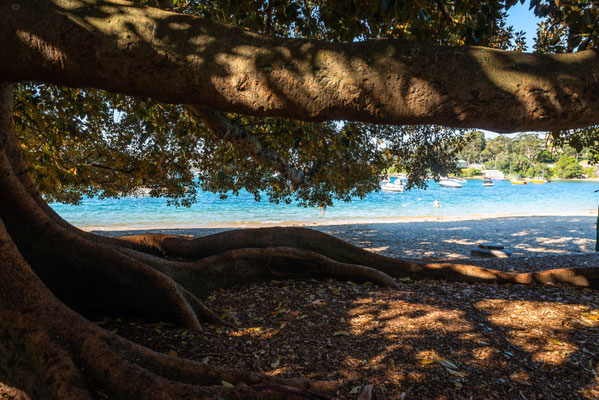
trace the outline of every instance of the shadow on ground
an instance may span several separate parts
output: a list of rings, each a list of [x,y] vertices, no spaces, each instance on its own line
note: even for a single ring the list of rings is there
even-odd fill
[[[567,287],[478,285],[435,282],[400,282],[399,290],[383,289],[369,285],[344,282],[312,281],[275,281],[217,291],[206,299],[208,305],[237,327],[233,328],[207,325],[203,331],[191,332],[171,325],[105,322],[105,328],[119,329],[118,333],[159,351],[196,360],[208,365],[262,372],[268,375],[338,381],[343,386],[335,398],[356,399],[351,390],[368,383],[375,385],[375,399],[596,399],[599,394],[598,366],[599,344],[599,294],[589,289]]]

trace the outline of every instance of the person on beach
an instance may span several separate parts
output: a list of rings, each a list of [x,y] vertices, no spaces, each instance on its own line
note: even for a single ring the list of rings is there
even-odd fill
[[[440,206],[439,200],[435,199],[434,202],[434,206],[435,208],[439,208]]]

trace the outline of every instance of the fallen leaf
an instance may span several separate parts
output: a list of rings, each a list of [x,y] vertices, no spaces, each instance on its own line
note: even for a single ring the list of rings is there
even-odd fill
[[[335,287],[332,291],[334,295],[340,296],[341,295],[340,291],[336,288]]]
[[[416,360],[421,364],[425,365],[430,364],[434,362],[432,359],[421,357],[416,357]]]
[[[453,369],[446,367],[446,369],[450,374],[460,378],[464,378],[466,376],[465,374]]]
[[[224,381],[221,381],[222,386],[229,388],[234,388],[234,385],[228,382],[223,380]]]
[[[273,368],[277,368],[280,364],[280,359],[277,359],[275,362],[271,363],[271,367]]]
[[[324,374],[320,372],[316,373],[312,373],[302,376],[305,378],[312,379],[322,377],[324,376]]]
[[[452,369],[457,370],[458,368],[454,363],[447,359],[442,357],[438,357],[436,360],[438,363],[447,368],[451,368]]]
[[[549,337],[550,340],[554,343],[560,346],[564,346],[564,343],[563,343],[555,338],[553,337]]]

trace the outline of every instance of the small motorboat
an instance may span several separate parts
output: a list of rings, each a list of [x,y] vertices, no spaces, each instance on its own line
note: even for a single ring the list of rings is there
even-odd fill
[[[452,177],[453,178],[449,178],[452,180],[459,183],[467,183],[467,180],[462,178]]]
[[[464,186],[458,182],[457,182],[454,180],[446,178],[442,178],[438,183],[439,185],[443,187],[454,188],[461,188]]]
[[[393,192],[404,192],[404,186],[401,184],[389,182],[383,182],[381,185],[381,189],[382,191]]]
[[[492,180],[490,179],[486,179],[484,180],[483,181],[483,187],[493,187],[494,185]]]
[[[529,182],[522,180],[516,179],[512,179],[511,182],[511,184],[519,184],[521,185],[526,184]]]

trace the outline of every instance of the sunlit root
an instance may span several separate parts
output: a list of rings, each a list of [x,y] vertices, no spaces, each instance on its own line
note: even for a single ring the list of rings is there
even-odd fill
[[[298,227],[275,227],[269,228],[234,230],[196,238],[159,234],[153,234],[129,236],[118,238],[124,243],[136,243],[140,250],[175,257],[196,260],[233,250],[251,248],[287,247],[312,251],[328,258],[344,263],[365,266],[379,270],[394,278],[431,279],[480,283],[555,284],[560,283],[599,288],[599,270],[595,268],[567,268],[528,273],[519,273],[505,272],[463,264],[441,263],[421,263],[392,258],[376,254],[319,231]]]
[[[284,247],[276,247],[260,249],[252,248],[231,250],[193,262],[188,262],[165,260],[151,255],[139,253],[129,249],[122,249],[124,253],[141,261],[170,277],[198,297],[202,297],[217,289],[260,282],[275,279],[298,278],[312,278],[323,279],[330,278],[344,281],[369,282],[385,287],[396,288],[397,284],[392,278],[383,272],[369,267],[339,262],[311,251],[300,249]]]

